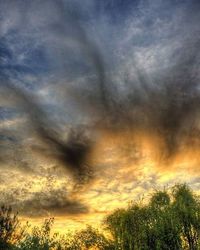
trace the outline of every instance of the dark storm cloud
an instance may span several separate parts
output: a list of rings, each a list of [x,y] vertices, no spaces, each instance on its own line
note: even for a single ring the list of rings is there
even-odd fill
[[[20,213],[20,215],[32,217],[49,216],[73,215],[78,215],[85,214],[89,212],[87,206],[78,200],[73,198],[67,197],[66,193],[67,193],[65,188],[56,189],[50,190],[46,190],[38,192],[34,192],[30,194],[30,191],[25,189],[20,191],[19,187],[18,189],[9,190],[6,196],[2,194],[1,197],[1,203],[11,205],[14,209]],[[23,200],[22,197],[25,193],[26,196]]]
[[[16,203],[13,207],[18,210],[21,214],[25,216],[36,217],[54,215],[52,216],[73,215],[78,215],[85,214],[89,212],[89,210],[86,205],[85,206],[82,202],[72,199],[67,199],[66,196],[60,194],[58,190],[51,191],[51,193],[49,196],[48,194],[39,192],[34,194],[30,199],[25,200],[20,203]],[[66,195],[66,190],[65,193]]]
[[[166,160],[174,157],[180,150],[191,147],[195,147],[199,149],[199,131],[200,127],[199,124],[200,112],[199,114],[200,102],[199,75],[199,53],[200,41],[198,36],[193,36],[193,41],[185,40],[176,52],[179,55],[173,55],[173,65],[169,65],[167,69],[148,76],[140,67],[136,69],[137,80],[133,81],[130,79],[127,83],[127,93],[122,97],[117,87],[114,92],[110,81],[108,86],[99,89],[103,94],[101,99],[98,90],[94,88],[89,94],[84,95],[84,90],[79,88],[72,89],[70,93],[75,98],[79,99],[79,105],[88,109],[93,117],[96,128],[103,129],[116,133],[128,130],[134,135],[140,131],[146,136],[158,136],[161,140],[161,145],[157,145],[160,149],[160,153],[161,159]]]

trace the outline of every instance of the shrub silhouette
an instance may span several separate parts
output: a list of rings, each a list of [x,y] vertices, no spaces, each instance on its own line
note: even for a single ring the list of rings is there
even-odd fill
[[[82,249],[87,250],[91,249],[108,250],[113,250],[114,248],[114,247],[111,241],[108,239],[101,233],[96,229],[95,229],[91,226],[88,225],[87,228],[76,232],[71,239],[70,243],[66,247],[66,249],[73,250],[78,250]]]
[[[13,249],[14,245],[16,244],[23,239],[25,232],[26,227],[21,227],[17,214],[18,213],[13,214],[12,212],[12,208],[10,207],[5,206],[1,206],[0,211],[0,249]]]
[[[55,234],[51,235],[51,230],[54,220],[55,219],[51,218],[45,220],[43,226],[42,224],[41,228],[37,227],[33,227],[31,233],[29,234],[27,233],[23,241],[19,245],[19,249],[24,250],[44,250],[55,249],[59,249],[59,243],[58,243],[56,238],[57,234]]]

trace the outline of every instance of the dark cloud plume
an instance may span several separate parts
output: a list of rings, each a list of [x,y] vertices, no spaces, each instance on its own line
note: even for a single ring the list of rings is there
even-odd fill
[[[82,184],[92,177],[92,171],[90,167],[87,162],[87,155],[89,154],[92,144],[90,140],[87,136],[83,128],[72,128],[68,130],[68,135],[66,140],[64,140],[59,132],[59,128],[53,122],[46,114],[43,110],[41,106],[37,103],[37,99],[26,91],[12,85],[7,81],[1,89],[3,93],[9,96],[10,102],[14,104],[19,110],[23,111],[28,115],[29,123],[27,124],[29,127],[29,131],[33,131],[37,139],[42,142],[45,147],[37,146],[31,148],[41,152],[41,154],[46,154],[50,157],[56,158],[72,175],[76,181]]]
[[[41,193],[36,193],[34,197],[32,199],[23,201],[21,204],[19,203],[13,207],[18,208],[18,211],[25,216],[38,217],[43,216],[47,216],[50,214],[55,216],[70,215],[78,215],[90,213],[88,207],[83,204],[83,203],[73,199],[71,200],[64,197],[60,197],[60,200],[57,200],[58,193],[55,194],[55,197],[49,197],[45,194],[44,196],[41,196]],[[31,210],[28,209],[31,207]]]

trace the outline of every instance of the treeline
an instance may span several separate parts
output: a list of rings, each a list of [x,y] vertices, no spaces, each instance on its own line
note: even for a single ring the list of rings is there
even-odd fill
[[[29,225],[21,226],[17,214],[12,214],[12,209],[8,207],[2,206],[0,212],[0,250],[86,250],[90,249],[109,250],[196,250],[200,249],[200,204],[199,199],[186,184],[178,184],[169,190],[155,191],[151,196],[148,203],[144,201],[137,203],[132,203],[125,209],[118,209],[104,219],[102,224],[102,228],[105,233],[102,233],[91,226],[72,234],[60,235],[51,233],[53,222],[52,218],[45,221],[41,227],[34,227],[30,230],[27,230]]]

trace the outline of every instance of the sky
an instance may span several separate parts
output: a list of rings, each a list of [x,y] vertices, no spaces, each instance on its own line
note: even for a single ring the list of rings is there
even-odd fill
[[[137,201],[149,195],[153,190],[171,186],[177,183],[187,182],[196,192],[200,190],[199,164],[200,160],[200,84],[199,56],[200,34],[200,2],[196,0],[84,0],[46,0],[40,1],[0,0],[0,203],[12,206],[14,210],[19,212],[21,218],[35,224],[41,223],[45,218],[55,217],[55,229],[64,232],[69,229],[79,229],[86,224],[99,225],[104,216],[117,208],[125,207],[131,201]]]

